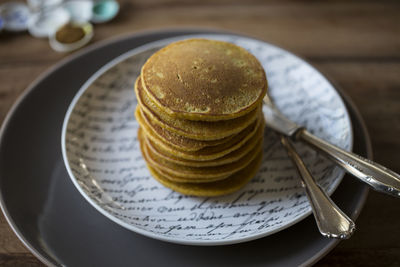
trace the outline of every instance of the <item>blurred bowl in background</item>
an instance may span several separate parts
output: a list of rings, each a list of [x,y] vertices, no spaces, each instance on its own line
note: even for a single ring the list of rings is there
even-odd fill
[[[95,23],[103,23],[111,20],[118,14],[119,10],[119,4],[117,1],[113,0],[102,0],[94,3],[93,8],[93,15],[91,21]]]
[[[27,3],[30,9],[35,12],[48,7],[60,5],[63,1],[64,0],[27,0]]]
[[[31,15],[30,11],[27,5],[21,2],[10,2],[0,5],[0,16],[3,20],[3,28],[6,30],[16,32],[25,31],[28,26],[28,22]]]
[[[63,7],[69,12],[71,17],[71,21],[83,23],[91,20],[93,12],[92,13],[93,7],[94,5],[92,1],[82,0],[76,0],[78,1],[73,0],[75,1],[70,1],[63,3]]]
[[[0,33],[2,31],[4,24],[3,18],[0,16]]]
[[[28,26],[29,33],[35,37],[41,38],[45,38],[49,36],[53,33],[60,27],[65,24],[69,22],[71,17],[68,11],[67,11],[62,7],[57,7],[55,8],[48,8],[41,11],[32,15],[29,21]]]
[[[58,28],[56,31],[49,36],[49,41],[50,45],[55,51],[62,52],[70,52],[78,49],[82,47],[88,43],[93,37],[94,32],[92,24],[87,22],[81,23],[77,22],[73,22]]]

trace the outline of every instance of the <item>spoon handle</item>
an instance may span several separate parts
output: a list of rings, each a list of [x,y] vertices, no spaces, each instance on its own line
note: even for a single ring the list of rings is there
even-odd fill
[[[302,129],[297,133],[297,138],[311,145],[318,150],[320,150],[335,162],[349,172],[362,181],[368,184],[377,191],[398,197],[400,197],[400,175],[390,170],[385,167],[351,152],[348,152],[329,143],[313,135],[304,129]]]
[[[331,238],[346,239],[351,236],[355,229],[355,224],[349,217],[345,215],[316,183],[314,179],[302,160],[289,140],[285,137],[281,135],[281,142],[286,149],[289,156],[292,160],[297,169],[302,181],[302,185],[305,190],[313,211],[316,222],[320,232],[324,236]]]

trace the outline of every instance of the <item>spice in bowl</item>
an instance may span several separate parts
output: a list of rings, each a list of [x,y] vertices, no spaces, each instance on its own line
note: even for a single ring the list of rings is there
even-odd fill
[[[87,22],[83,23],[71,22],[60,27],[51,35],[49,39],[50,45],[54,50],[61,52],[69,52],[80,48],[87,44],[91,40],[93,36],[93,25]]]
[[[63,26],[58,30],[57,31],[55,35],[57,42],[69,44],[74,43],[80,40],[85,37],[85,32],[83,28],[80,26],[69,24],[67,24]]]

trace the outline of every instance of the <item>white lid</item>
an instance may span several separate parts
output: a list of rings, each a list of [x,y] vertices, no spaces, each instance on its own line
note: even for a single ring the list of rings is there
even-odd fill
[[[77,22],[81,22],[81,23],[90,21],[92,17],[93,2],[92,1],[84,0],[78,1],[80,0],[73,0],[75,1],[71,1],[63,3],[63,7],[69,12],[71,17],[71,21]]]

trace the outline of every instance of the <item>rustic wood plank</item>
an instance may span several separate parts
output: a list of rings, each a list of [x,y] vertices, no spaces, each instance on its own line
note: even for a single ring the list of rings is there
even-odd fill
[[[400,60],[400,38],[399,15],[400,5],[395,4],[389,5],[383,3],[367,2],[361,5],[352,3],[320,2],[309,5],[302,3],[266,4],[261,2],[250,5],[243,3],[220,5],[204,4],[200,1],[195,4],[183,4],[172,2],[156,5],[143,1],[139,3],[128,1],[123,1],[120,15],[112,22],[96,26],[94,41],[103,40],[109,37],[130,32],[135,32],[145,29],[157,28],[161,25],[165,27],[196,26],[218,28],[241,32],[279,45],[307,57],[376,58],[388,58]],[[25,64],[60,60],[64,55],[51,51],[45,39],[35,39],[26,34],[2,34],[0,44],[0,64]]]
[[[0,254],[15,253],[26,253],[27,249],[23,246],[22,242],[19,241],[4,218],[3,214],[1,214],[0,219]],[[0,266],[2,266],[1,263]]]
[[[400,252],[400,249],[376,249],[367,251],[362,249],[345,249],[337,248],[333,257],[327,257],[314,266],[322,267],[327,266],[331,267],[352,266],[361,266],[366,267],[381,266],[394,267],[400,265],[400,261],[398,256]]]
[[[358,229],[354,238],[345,241],[340,245],[344,249],[361,249],[373,251],[376,249],[387,249],[400,250],[400,229],[398,226],[400,222],[399,216],[400,210],[399,200],[392,197],[381,194],[371,190],[366,203],[365,208],[362,212],[357,222],[358,224]],[[400,252],[397,256],[397,260],[400,260]]]
[[[14,253],[4,254],[0,253],[0,266],[7,267],[20,267],[18,266],[25,267],[32,267],[41,266],[39,267],[45,266],[44,264],[39,261],[36,257],[29,253]]]

